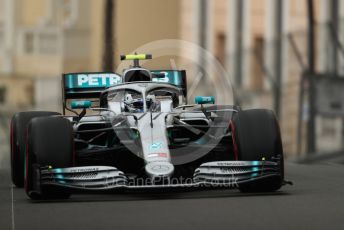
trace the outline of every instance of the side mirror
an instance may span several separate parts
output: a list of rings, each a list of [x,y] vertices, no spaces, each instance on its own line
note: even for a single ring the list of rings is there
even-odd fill
[[[198,104],[215,104],[215,97],[213,96],[196,96],[195,99],[195,103]]]
[[[71,108],[74,109],[87,109],[91,107],[92,106],[92,102],[87,100],[82,100],[78,101],[72,101],[71,104]]]

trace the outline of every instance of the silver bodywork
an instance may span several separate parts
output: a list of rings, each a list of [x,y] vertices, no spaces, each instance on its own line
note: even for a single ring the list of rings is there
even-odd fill
[[[104,92],[111,95],[124,90],[132,92],[136,92],[142,94],[143,105],[143,109],[141,112],[131,113],[124,112],[125,97],[123,97],[114,101],[108,101],[108,110],[101,109],[100,116],[89,116],[82,118],[76,126],[85,124],[86,123],[100,123],[106,121],[114,121],[119,117],[125,117],[126,121],[130,128],[138,131],[140,135],[140,139],[142,148],[142,153],[136,153],[144,158],[146,174],[153,178],[168,178],[174,173],[174,167],[171,161],[171,159],[168,140],[166,131],[168,126],[172,125],[174,116],[179,115],[182,120],[203,120],[209,122],[203,113],[199,112],[188,112],[179,107],[185,105],[185,99],[180,89],[172,84],[153,82],[136,82],[122,84],[109,88]],[[169,90],[177,93],[178,102],[177,108],[173,106],[173,102],[172,99],[167,97],[155,100],[160,106],[159,111],[150,111],[147,105],[147,101],[148,93],[158,89]],[[119,124],[113,123],[114,128]]]

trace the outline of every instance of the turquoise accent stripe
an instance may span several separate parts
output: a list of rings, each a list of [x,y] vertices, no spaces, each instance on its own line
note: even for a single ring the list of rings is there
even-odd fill
[[[253,161],[252,164],[254,166],[258,166],[259,165],[259,161]]]
[[[196,96],[195,99],[195,103],[198,104],[215,104],[215,97],[213,96]]]
[[[75,84],[73,84],[73,79],[71,75],[67,75],[68,81],[68,86],[67,84],[68,88],[73,88],[71,87]]]
[[[254,172],[259,171],[259,168],[257,167],[253,167],[252,170]]]
[[[181,77],[179,72],[174,72],[173,76],[174,74],[173,80],[175,85],[181,85]]]
[[[56,178],[60,179],[64,179],[64,176],[60,174],[56,176],[58,177]]]
[[[256,177],[260,174],[256,173],[254,173],[250,175],[252,176],[250,177]]]
[[[259,170],[259,167],[252,167],[252,172],[255,172],[251,174],[251,177],[256,177],[260,174],[256,172],[260,171]],[[253,161],[252,164],[257,166],[258,164],[259,166],[259,161]]]
[[[92,106],[92,102],[87,100],[83,100],[79,101],[72,101],[71,104],[71,108],[74,109],[81,109],[85,108],[86,109],[91,107]]]
[[[56,176],[58,180],[59,183],[61,183],[65,184],[67,182],[64,180],[64,176],[61,174],[57,174]],[[62,169],[55,169],[55,173],[62,173]]]

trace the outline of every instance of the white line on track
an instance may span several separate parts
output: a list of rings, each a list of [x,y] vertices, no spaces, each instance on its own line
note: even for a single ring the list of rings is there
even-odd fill
[[[13,185],[11,185],[11,204],[12,202],[11,206],[11,210],[12,218],[11,217],[12,221],[12,230],[15,230],[15,225],[14,210],[14,196]]]

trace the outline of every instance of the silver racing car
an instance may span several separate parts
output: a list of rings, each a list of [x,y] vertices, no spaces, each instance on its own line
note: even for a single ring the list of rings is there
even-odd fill
[[[194,103],[187,103],[187,91],[186,72],[182,70],[150,70],[140,67],[139,60],[150,59],[152,55],[140,54],[121,55],[121,60],[133,60],[133,64],[120,75],[115,73],[67,73],[62,76],[63,100],[62,113],[42,111],[21,112],[14,115],[11,122],[11,156],[12,182],[19,187],[24,186],[28,196],[33,199],[57,199],[68,198],[72,193],[83,192],[105,192],[126,189],[155,189],[166,190],[172,188],[237,188],[243,192],[270,192],[275,191],[285,184],[282,142],[278,123],[272,111],[264,109],[241,110],[237,105],[215,105],[215,96],[196,96]]]

